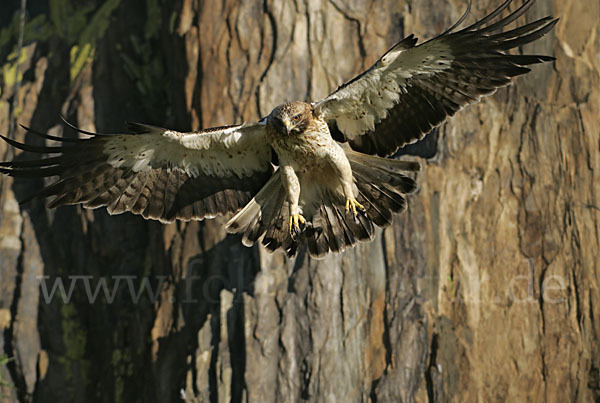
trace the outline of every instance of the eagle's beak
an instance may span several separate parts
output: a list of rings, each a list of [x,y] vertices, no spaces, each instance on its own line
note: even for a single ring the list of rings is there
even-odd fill
[[[289,119],[286,119],[283,121],[287,136],[288,135],[290,135],[290,133],[293,128],[294,127]]]

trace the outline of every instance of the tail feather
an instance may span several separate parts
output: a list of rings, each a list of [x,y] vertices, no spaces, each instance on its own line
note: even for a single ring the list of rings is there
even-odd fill
[[[363,198],[364,202],[358,199],[361,204],[366,208],[366,212],[367,218],[378,226],[383,228],[389,226],[392,221],[392,212],[388,209],[379,205],[373,197],[371,192],[366,190],[363,185],[359,185],[360,194]]]
[[[347,219],[345,219],[349,217],[344,217],[341,212],[339,208],[334,208],[334,209],[338,223],[338,225],[342,228],[342,232],[344,236],[343,241],[342,249],[347,245],[353,245],[358,242],[357,236],[359,235],[357,232],[356,236],[349,224],[354,222],[354,217]]]
[[[283,189],[279,172],[275,172],[269,180],[257,194],[248,202],[244,208],[239,211],[230,219],[226,225],[227,231],[231,233],[243,233],[242,243],[246,246],[252,246],[264,232],[260,232],[261,224],[269,221],[262,220],[262,217],[269,218],[278,213],[276,212],[281,210],[281,202],[278,207],[276,200]]]
[[[303,182],[301,191],[312,205],[303,206],[307,224],[301,233],[294,236],[289,232],[289,206],[280,176],[277,171],[273,177],[253,199],[228,222],[227,227],[229,231],[242,233],[244,245],[251,246],[262,237],[262,242],[268,250],[284,249],[289,256],[294,256],[302,246],[306,245],[310,255],[319,259],[329,252],[339,252],[359,242],[373,239],[375,225],[385,227],[391,224],[393,214],[401,212],[407,208],[405,195],[416,191],[416,183],[413,178],[406,175],[406,171],[416,171],[420,168],[418,162],[393,160],[358,153],[346,150],[350,162],[357,191],[356,200],[365,207],[365,211],[358,211],[356,216],[346,211],[343,199],[331,189],[324,189],[321,184],[308,181]]]
[[[308,250],[311,256],[319,258],[324,256],[330,251],[329,241],[324,230],[323,229],[326,223],[324,218],[325,210],[325,205],[321,204],[319,208],[319,213],[313,219],[313,227],[308,229],[311,233],[306,237]]]
[[[343,232],[342,225],[337,221],[337,217],[333,210],[336,207],[332,206],[325,205],[325,216],[326,226],[324,229],[327,237],[329,241],[329,245],[332,252],[338,252],[342,250],[344,245],[343,238]]]
[[[288,203],[286,202],[281,204],[281,206],[271,222],[262,240],[263,245],[270,251],[274,251],[280,248],[284,250],[289,256],[293,256],[297,253],[299,244],[298,239],[292,237],[289,231],[287,224],[289,221],[289,210]]]

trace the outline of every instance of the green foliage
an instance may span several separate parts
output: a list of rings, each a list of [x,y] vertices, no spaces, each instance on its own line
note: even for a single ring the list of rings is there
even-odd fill
[[[91,44],[103,36],[109,26],[112,13],[118,6],[121,0],[108,0],[104,2],[98,7],[94,4],[90,2],[84,3],[72,0],[50,0],[50,19],[52,23],[54,32],[58,35],[66,39],[69,44],[76,44],[82,47],[86,44]]]
[[[124,393],[126,384],[126,380],[134,375],[134,366],[130,349],[126,349],[122,350],[117,348],[112,351],[111,364],[113,371],[115,382],[115,394],[113,400],[115,402],[119,402],[124,401]]]
[[[157,0],[146,0],[147,13],[146,23],[144,31],[145,31],[146,39],[150,39],[158,36],[158,32],[161,22],[161,10]]]
[[[81,36],[80,41],[88,41],[88,37],[84,39],[82,33],[86,28],[88,21],[87,14],[93,10],[94,5],[90,3],[77,7],[73,7],[70,0],[49,0],[50,12],[50,19],[54,33],[66,39],[68,43],[76,43]]]
[[[1,66],[0,67],[0,71],[2,76],[3,82],[3,86],[8,87],[13,87],[18,80],[22,80],[23,72],[17,69],[17,65],[24,63],[27,57],[27,52],[25,48],[21,49],[21,53],[18,58],[16,52],[10,54],[7,58],[7,63]],[[0,96],[2,93],[2,87],[0,87]]]
[[[87,64],[93,60],[94,53],[94,49],[90,43],[85,43],[83,46],[75,45],[71,48],[70,55],[70,63],[71,67],[70,72],[70,78],[72,84],[76,78],[77,78],[83,69]]]
[[[70,80],[71,86],[87,65],[94,60],[97,41],[103,37],[110,25],[112,15],[122,2],[121,0],[91,1],[82,2],[77,0],[48,0],[49,11],[47,15],[39,15],[26,21],[24,33],[24,44],[34,41],[47,41],[53,36],[61,37],[70,49]],[[163,117],[167,108],[164,63],[158,42],[162,20],[162,13],[159,0],[145,0],[146,17],[143,29],[139,29],[139,33],[124,37],[116,45],[116,50],[122,60],[124,70],[136,87],[144,114],[148,116]],[[15,80],[22,80],[22,71],[17,76],[17,63],[16,46],[19,33],[19,16],[17,12],[10,25],[0,30],[0,89],[15,85]]]
[[[15,358],[12,357],[8,357],[7,355],[3,354],[1,355],[0,356],[0,367],[5,366]],[[13,384],[9,381],[5,379],[2,377],[2,373],[0,373],[0,388],[4,388],[7,387],[12,388]],[[0,394],[0,398],[3,397],[7,397]]]
[[[79,320],[75,304],[70,303],[61,305],[61,313],[62,321],[61,321],[63,341],[65,349],[65,354],[57,358],[58,362],[62,364],[65,372],[65,377],[69,385],[73,385],[75,381],[83,381],[87,383],[90,363],[86,358],[87,336],[87,332],[82,326]]]
[[[98,2],[99,6],[93,2],[82,2],[75,0],[49,0],[49,15],[39,15],[26,21],[23,38],[25,44],[35,41],[46,41],[53,35],[63,38],[71,49],[71,82],[75,80],[85,65],[93,59],[95,45],[97,40],[103,37],[110,24],[110,19],[113,12],[119,5],[122,0],[107,0],[103,2]],[[17,12],[9,26],[0,30],[0,59],[2,65],[9,59],[10,55],[15,54],[19,33],[19,16]],[[3,84],[7,84],[6,79]]]
[[[32,41],[45,40],[49,38],[53,31],[52,25],[48,24],[46,15],[39,15],[26,21],[23,38],[25,44],[26,44]],[[1,29],[0,30],[0,50],[2,51],[0,60],[4,60],[7,54],[16,52],[16,48],[19,31],[19,15],[16,13],[10,25]]]
[[[165,86],[159,84],[164,81],[165,73],[160,55],[155,50],[152,41],[148,40],[142,40],[136,36],[130,36],[129,41],[135,53],[129,54],[123,51],[123,47],[117,47],[117,50],[122,60],[124,69],[126,73],[132,80],[135,84],[136,88],[140,95],[139,100],[142,107],[146,115],[151,116],[161,116],[164,114]]]
[[[19,33],[19,24],[20,18],[16,13],[10,25],[1,29],[0,30],[0,96],[2,93],[2,88],[13,87],[16,81],[22,79],[23,71],[17,72],[17,65],[24,62],[26,55],[25,49],[21,49],[21,54],[17,56],[17,45]],[[40,15],[26,22],[24,29],[23,36],[24,45],[32,41],[45,40],[50,37],[52,30],[45,15]]]
[[[109,0],[103,3],[100,7],[96,8],[94,4],[90,3],[82,5],[76,1],[73,5],[71,0],[50,0],[50,17],[55,33],[60,36],[66,39],[71,48],[70,57],[71,66],[70,75],[72,84],[86,65],[93,60],[94,51],[95,45],[97,40],[103,37],[110,24],[110,18],[113,12],[120,3],[120,0]]]

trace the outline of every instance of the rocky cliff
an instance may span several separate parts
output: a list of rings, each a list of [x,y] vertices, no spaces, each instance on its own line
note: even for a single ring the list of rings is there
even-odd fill
[[[462,111],[415,149],[424,167],[418,178],[420,192],[409,199],[409,212],[395,218],[393,227],[378,233],[375,241],[317,262],[302,253],[295,259],[241,246],[239,237],[225,235],[224,219],[164,225],[129,215],[109,216],[105,211],[66,207],[49,212],[39,200],[20,207],[17,201],[40,188],[42,182],[0,178],[0,397],[6,401],[142,402],[209,401],[591,401],[600,399],[600,329],[599,312],[600,188],[596,174],[600,171],[600,5],[596,2],[538,0],[527,16],[528,21],[550,14],[562,18],[554,31],[525,50],[557,56],[555,63],[535,67],[533,72],[479,104]],[[0,21],[0,132],[35,145],[41,140],[14,125],[15,121],[56,135],[76,136],[57,119],[60,114],[87,131],[122,132],[126,119],[186,130],[257,119],[283,100],[318,99],[371,64],[396,41],[411,32],[425,40],[448,27],[465,11],[467,1],[342,0],[318,1],[148,0],[144,2],[56,0],[29,4],[20,52],[18,1],[11,1]],[[472,16],[480,17],[500,3],[496,0],[473,3]],[[12,159],[12,151],[1,143],[0,160]]]

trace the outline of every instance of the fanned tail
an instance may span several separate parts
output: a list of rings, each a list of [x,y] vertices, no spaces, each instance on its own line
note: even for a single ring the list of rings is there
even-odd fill
[[[350,212],[345,211],[344,197],[309,180],[302,184],[302,194],[311,195],[311,206],[302,206],[307,223],[300,234],[293,236],[289,230],[289,204],[278,171],[248,205],[241,210],[227,223],[228,232],[243,233],[243,245],[250,246],[260,239],[267,249],[271,251],[281,248],[285,250],[288,256],[293,257],[306,244],[309,253],[312,257],[321,258],[329,252],[339,252],[359,242],[373,240],[376,226],[385,227],[391,224],[393,214],[403,212],[407,206],[405,195],[416,191],[416,182],[405,173],[421,169],[417,162],[392,160],[345,150],[353,172],[357,201],[365,207],[364,211],[358,211],[356,217]]]

